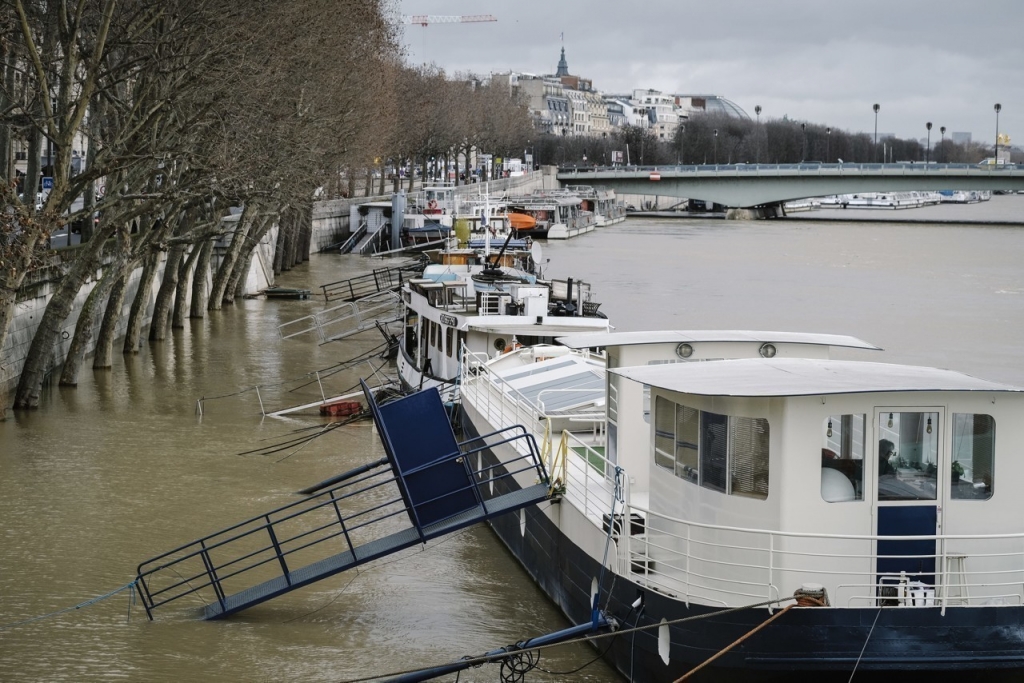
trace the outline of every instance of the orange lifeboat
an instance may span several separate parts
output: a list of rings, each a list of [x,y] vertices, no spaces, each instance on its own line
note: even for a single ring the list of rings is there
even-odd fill
[[[515,230],[528,230],[536,227],[536,219],[532,216],[528,214],[510,212],[508,215],[508,219],[512,229]]]

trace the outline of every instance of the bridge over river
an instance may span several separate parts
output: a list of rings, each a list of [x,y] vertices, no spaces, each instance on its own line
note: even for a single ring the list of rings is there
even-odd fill
[[[560,167],[556,177],[562,185],[593,185],[611,188],[618,194],[652,195],[699,199],[732,208],[756,209],[753,215],[773,215],[784,202],[821,196],[875,192],[963,190],[1024,191],[1024,165],[977,166],[966,164],[928,164],[906,163],[884,164],[836,164],[802,163],[773,165],[754,164],[636,167]]]

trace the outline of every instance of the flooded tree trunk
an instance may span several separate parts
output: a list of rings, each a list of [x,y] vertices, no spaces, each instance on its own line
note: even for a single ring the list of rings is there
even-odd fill
[[[141,344],[143,324],[151,296],[154,282],[158,271],[160,256],[160,251],[152,251],[146,258],[136,294],[132,302],[125,334],[123,353],[139,353]]]
[[[93,369],[108,369],[112,368],[113,346],[116,335],[116,327],[121,318],[129,274],[131,270],[128,264],[122,264],[110,274],[114,279],[103,317],[97,342],[93,365]]]
[[[14,403],[14,408],[34,408],[38,406],[40,393],[45,376],[52,366],[54,350],[58,343],[62,326],[72,311],[77,295],[88,279],[97,270],[103,239],[97,239],[85,246],[71,264],[68,270],[58,282],[34,334],[19,380]]]
[[[10,324],[13,319],[15,309],[16,289],[12,289],[5,286],[0,288],[0,351],[2,351],[7,337]],[[0,422],[4,419],[5,414],[8,407],[8,400],[9,392],[2,386],[0,386]],[[0,355],[0,368],[4,365],[4,358]]]
[[[223,303],[233,303],[233,296],[225,297],[229,281],[233,271],[242,253],[243,249],[251,247],[249,235],[257,209],[255,204],[250,203],[246,205],[238,221],[236,229],[213,279],[208,305],[210,310],[221,310]]]
[[[150,341],[161,341],[165,338],[171,312],[171,306],[179,278],[179,270],[182,264],[185,249],[183,245],[173,245],[169,251],[162,280],[156,299],[149,335]]]
[[[175,303],[172,318],[172,329],[182,329],[185,325],[185,320],[189,317],[191,300],[189,293],[190,274],[201,252],[198,246],[192,245],[190,254],[181,264],[175,289]]]
[[[96,320],[95,312],[98,305],[107,297],[114,282],[114,277],[110,269],[106,273],[94,287],[86,299],[78,319],[74,335],[62,368],[61,376],[59,382],[60,386],[77,386],[80,369],[93,334]]]
[[[230,292],[234,299],[244,296],[245,281],[252,264],[253,259],[263,239],[274,225],[274,220],[272,216],[266,216],[260,219],[259,226],[251,234],[252,247],[244,251],[244,256],[236,263],[225,291]],[[273,284],[272,278],[268,277],[268,286]]]
[[[204,318],[209,294],[207,279],[209,273],[214,243],[212,239],[208,239],[199,249],[199,254],[193,276],[192,294],[190,316],[192,318]]]
[[[282,212],[280,220],[280,225],[275,247],[275,253],[273,271],[275,275],[280,275],[284,268],[284,257],[286,238],[286,213]]]

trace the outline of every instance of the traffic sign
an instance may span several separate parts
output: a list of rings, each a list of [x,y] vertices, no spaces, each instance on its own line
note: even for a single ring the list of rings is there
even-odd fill
[[[54,181],[53,177],[42,177],[42,190],[52,190],[54,185]]]

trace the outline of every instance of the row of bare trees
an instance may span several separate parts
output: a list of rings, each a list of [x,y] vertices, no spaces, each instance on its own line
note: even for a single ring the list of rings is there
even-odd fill
[[[992,147],[979,143],[958,144],[945,137],[933,138],[930,153],[920,141],[888,137],[875,142],[872,136],[864,133],[853,133],[819,124],[795,121],[784,118],[759,122],[722,115],[696,115],[681,123],[672,140],[661,140],[651,128],[626,126],[607,137],[593,138],[546,136],[537,143],[537,155],[540,162],[559,165],[572,164],[611,164],[611,151],[621,151],[632,165],[767,163],[836,162],[867,163],[893,161],[956,163],[976,163],[992,155]]]
[[[45,374],[62,361],[61,384],[75,385],[86,350],[95,338],[94,368],[110,368],[123,308],[129,308],[123,352],[138,352],[151,293],[157,291],[149,337],[153,341],[239,296],[256,245],[277,225],[276,273],[308,255],[313,197],[355,195],[357,179],[369,194],[373,169],[426,166],[430,159],[468,160],[481,149],[500,155],[520,149],[532,134],[527,109],[507,88],[464,75],[450,78],[434,67],[410,68],[403,62],[391,0],[279,0],[274,3],[219,0],[0,0],[0,278],[0,350],[8,337],[18,292],[36,280],[49,279],[54,290],[34,337],[14,397],[14,408],[36,406]],[[56,358],[60,336],[80,291],[100,274],[86,300],[66,357]],[[49,249],[51,234],[73,226],[81,233],[81,245],[56,252]],[[53,180],[40,210],[35,195],[43,175]],[[142,271],[134,301],[126,302],[129,277]],[[16,172],[13,150],[25,148],[26,172]],[[231,207],[243,207],[236,222],[223,222]],[[207,283],[216,242],[220,262]],[[0,416],[5,408],[6,392],[0,390]]]

